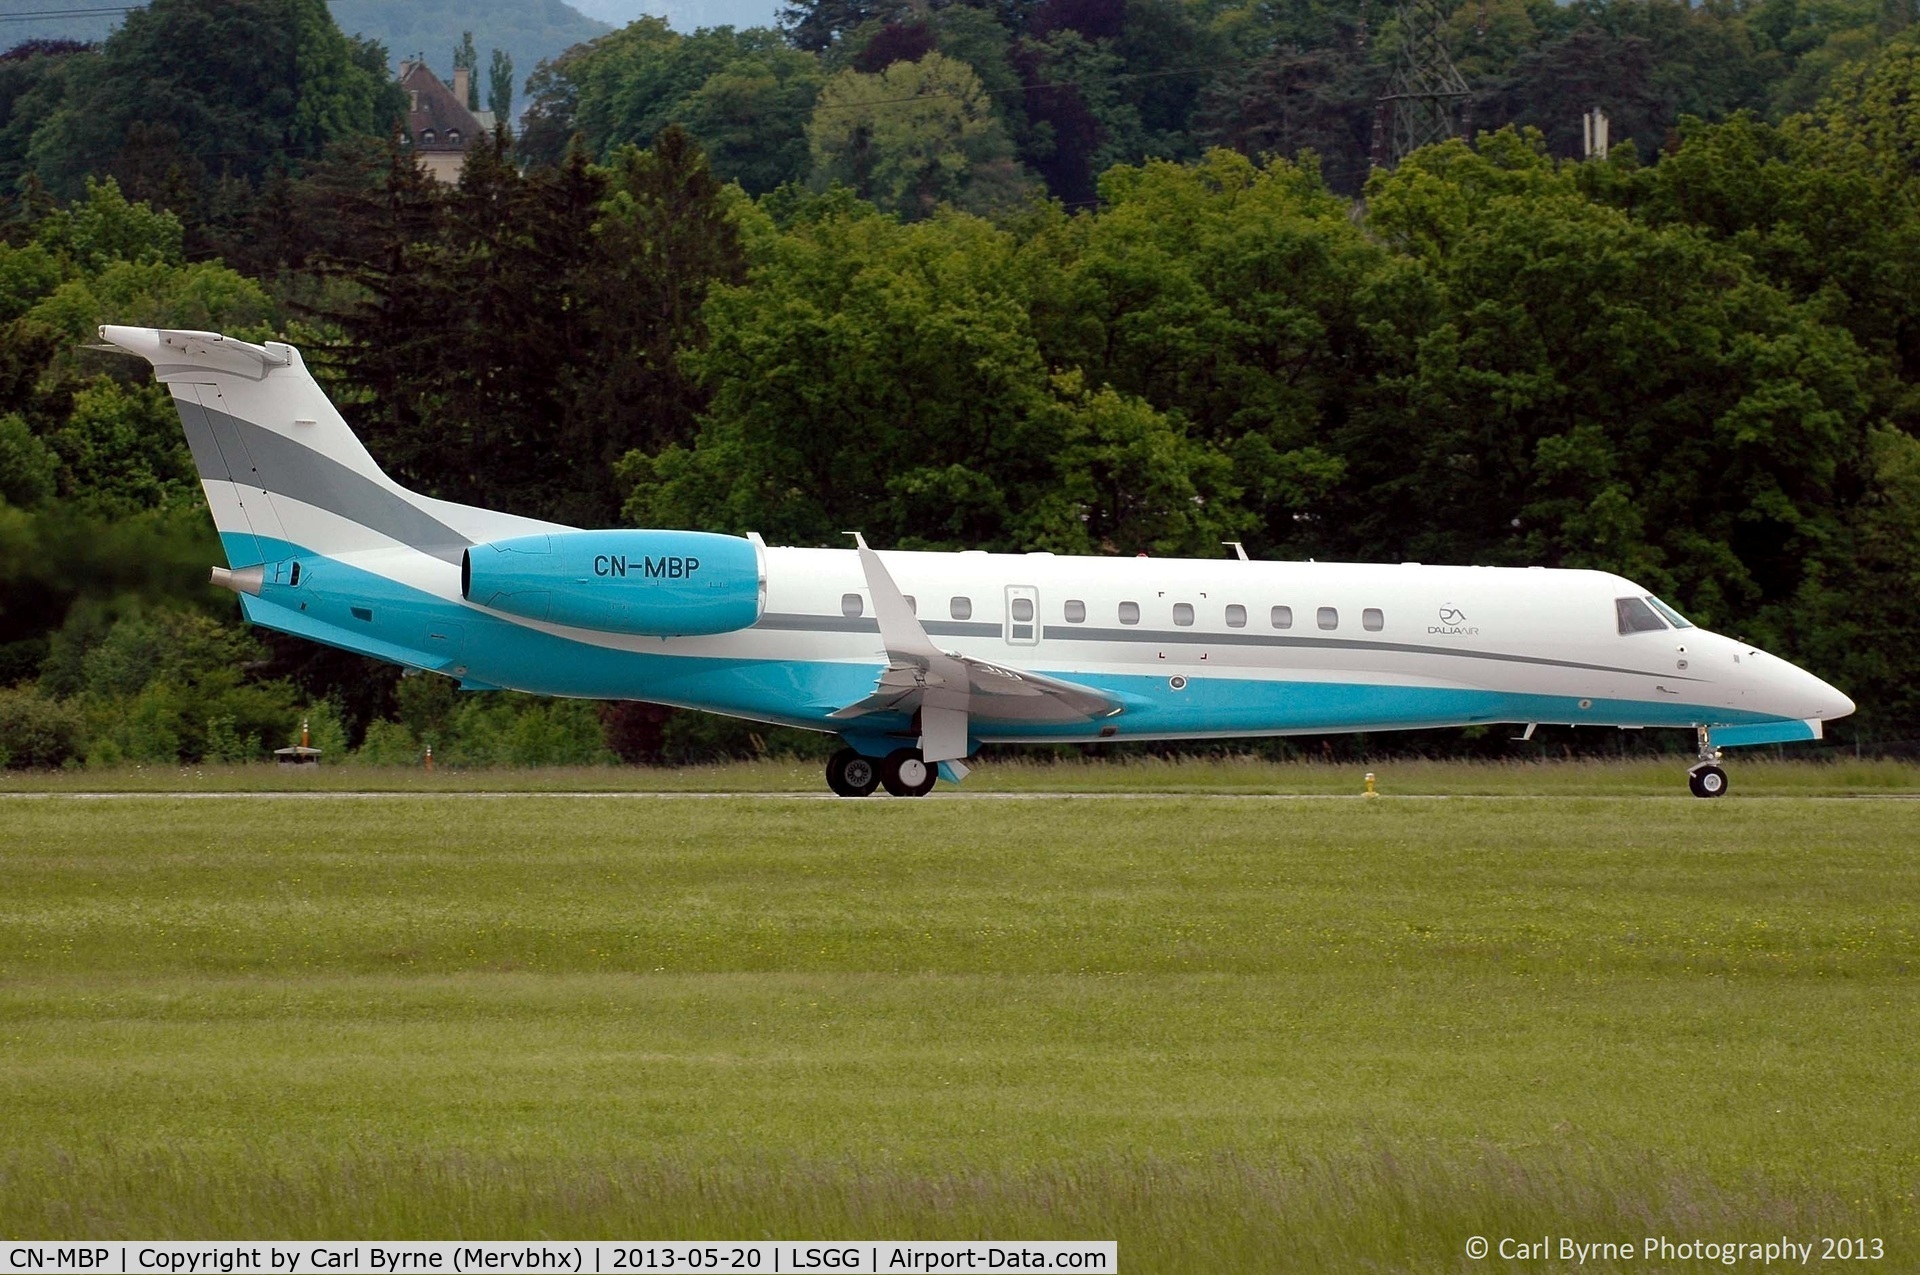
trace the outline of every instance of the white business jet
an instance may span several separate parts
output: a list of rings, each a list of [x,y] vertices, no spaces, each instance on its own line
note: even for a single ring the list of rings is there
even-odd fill
[[[199,332],[104,326],[107,343],[147,359],[175,399],[229,564],[212,577],[237,592],[249,622],[458,681],[463,688],[658,702],[839,735],[845,746],[827,763],[827,785],[843,796],[924,796],[941,776],[957,782],[982,744],[1226,738],[1516,723],[1690,729],[1698,744],[1689,786],[1701,798],[1727,791],[1720,748],[1821,738],[1823,722],[1852,713],[1854,703],[1824,680],[1742,641],[1700,629],[1634,582],[1602,571],[1247,561],[877,551],[856,534],[852,549],[768,547],[759,537],[659,529],[578,529],[420,496],[396,484],[377,465],[290,346]]]

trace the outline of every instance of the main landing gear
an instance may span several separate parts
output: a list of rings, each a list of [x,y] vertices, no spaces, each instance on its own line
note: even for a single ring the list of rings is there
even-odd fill
[[[865,797],[882,784],[890,794],[899,797],[920,797],[931,791],[937,779],[937,766],[926,763],[918,749],[906,748],[896,749],[878,762],[850,748],[843,748],[828,761],[826,768],[827,784],[833,792],[844,797]]]
[[[880,783],[880,768],[878,763],[850,748],[843,748],[830,758],[826,767],[826,777],[829,788],[838,795],[844,797],[863,797],[871,794]]]
[[[1699,762],[1689,770],[1689,787],[1694,796],[1701,798],[1714,798],[1722,796],[1727,792],[1729,785],[1727,774],[1719,764],[1721,753],[1712,746],[1708,729],[1702,726],[1698,731],[1699,745]]]

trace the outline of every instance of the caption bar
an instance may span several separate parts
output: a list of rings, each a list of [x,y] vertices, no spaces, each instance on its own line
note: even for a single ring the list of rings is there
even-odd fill
[[[289,1241],[13,1242],[5,1245],[0,1269],[9,1272],[86,1272],[90,1275],[230,1275],[241,1272],[292,1275],[364,1275],[570,1272],[574,1275],[619,1275],[626,1272],[742,1272],[763,1275],[911,1272],[1068,1271],[1110,1275],[1117,1270],[1117,1242],[1110,1241],[534,1241],[510,1242],[404,1241]]]

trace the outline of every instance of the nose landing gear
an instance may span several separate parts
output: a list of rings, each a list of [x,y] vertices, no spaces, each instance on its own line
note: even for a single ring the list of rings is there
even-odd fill
[[[1712,798],[1724,795],[1728,788],[1727,774],[1719,765],[1708,762],[1698,764],[1689,771],[1689,786],[1694,796],[1702,798]]]
[[[1714,798],[1722,796],[1727,792],[1729,785],[1727,774],[1718,763],[1721,756],[1720,752],[1712,746],[1708,728],[1701,726],[1698,730],[1699,747],[1698,751],[1699,761],[1689,770],[1689,787],[1694,796],[1701,798]]]

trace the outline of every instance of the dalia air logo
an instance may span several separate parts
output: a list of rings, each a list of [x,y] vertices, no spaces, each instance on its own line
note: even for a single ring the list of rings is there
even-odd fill
[[[1439,624],[1428,626],[1427,632],[1431,635],[1453,635],[1470,636],[1477,635],[1479,631],[1477,626],[1466,625],[1466,615],[1459,609],[1451,605],[1443,605],[1438,612]]]

